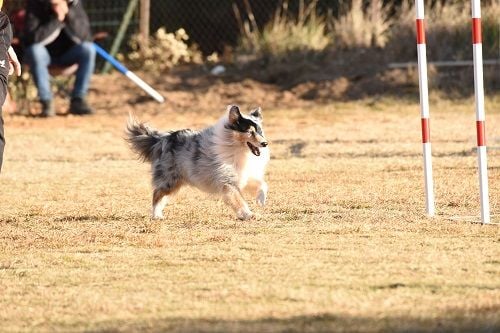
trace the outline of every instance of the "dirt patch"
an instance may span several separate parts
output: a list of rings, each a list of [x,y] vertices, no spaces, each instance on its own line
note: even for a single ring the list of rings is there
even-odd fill
[[[129,80],[116,72],[106,75],[94,75],[89,98],[98,113],[109,114],[121,114],[129,111],[159,113],[170,111],[219,111],[229,104],[238,104],[244,107],[251,107],[259,105],[265,108],[301,108],[320,103],[329,103],[333,101],[348,101],[381,96],[406,97],[418,100],[418,76],[415,67],[403,69],[389,69],[387,57],[382,50],[358,50],[313,54],[297,54],[281,60],[249,59],[234,62],[225,66],[223,72],[216,75],[212,74],[213,65],[179,67],[167,73],[157,74],[140,72],[136,73],[166,97],[167,101],[164,105],[159,105],[143,91]],[[468,97],[473,94],[473,82],[470,78],[470,68],[437,69],[429,65],[429,85],[431,90],[458,93],[452,96]],[[500,83],[493,73],[485,71],[485,86],[490,91],[497,90]],[[67,101],[60,97],[56,101],[56,109],[59,114],[65,114],[67,110]],[[31,103],[28,108],[30,115],[39,113],[37,103]],[[8,106],[4,106],[4,112],[9,113]]]

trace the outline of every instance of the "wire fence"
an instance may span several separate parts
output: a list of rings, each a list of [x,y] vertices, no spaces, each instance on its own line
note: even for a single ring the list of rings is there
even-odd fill
[[[271,19],[276,11],[283,3],[287,1],[289,13],[297,13],[298,9],[302,3],[308,4],[312,1],[317,1],[317,8],[321,11],[331,11],[334,16],[338,15],[341,9],[349,5],[353,0],[150,0],[150,19],[149,26],[151,35],[163,26],[170,32],[183,28],[190,37],[190,42],[197,44],[202,52],[206,55],[216,52],[223,52],[226,46],[235,46],[240,35],[240,24],[235,13],[236,8],[241,14],[244,20],[251,11],[257,24],[260,28]],[[126,11],[132,0],[78,0],[83,2],[91,22],[91,26],[94,32],[106,32],[110,36],[105,40],[99,41],[105,48],[109,48],[114,42]],[[127,24],[124,39],[119,45],[119,51],[125,51],[128,45],[127,40],[131,35],[139,31],[140,10],[139,1],[135,0],[136,4],[132,18]],[[26,0],[10,0],[3,4],[8,14],[25,7]],[[404,0],[383,0],[384,4],[395,10]],[[454,0],[428,0],[427,4],[451,2]],[[500,0],[484,0],[485,4]],[[365,0],[364,4],[368,4],[372,0]]]
[[[241,12],[244,18],[250,8],[259,27],[267,23],[278,7],[282,4],[283,0],[219,0],[215,1],[199,0],[150,0],[150,21],[149,26],[152,34],[163,26],[169,33],[183,27],[190,37],[190,42],[197,44],[202,52],[207,55],[216,52],[222,52],[226,45],[235,45],[239,37],[240,29],[235,13],[235,7]],[[109,47],[112,43],[121,24],[122,20],[131,0],[81,0],[90,19],[93,32],[107,32],[110,37],[102,43],[105,47]],[[139,30],[139,10],[140,6],[136,6],[132,20],[128,23],[125,36],[128,37]],[[12,0],[7,2],[4,9],[10,14],[25,7],[26,0]],[[342,0],[319,0],[322,7],[337,8]],[[290,11],[296,10],[301,0],[288,0]],[[126,38],[121,45],[121,51],[127,47]],[[15,31],[19,35],[22,31]],[[308,3],[312,0],[304,0]]]
[[[151,34],[161,27],[165,27],[169,31],[174,31],[180,28],[184,28],[190,37],[191,41],[197,44],[205,55],[215,52],[222,52],[226,46],[235,46],[240,35],[240,24],[235,14],[235,8],[241,13],[243,20],[250,11],[258,26],[262,27],[271,19],[278,8],[286,2],[288,12],[293,15],[298,13],[301,4],[306,6],[313,1],[317,3],[316,8],[321,12],[331,12],[334,16],[338,16],[341,10],[350,6],[353,0],[150,0],[151,6],[150,28]],[[406,0],[382,0],[384,4],[394,11]],[[455,0],[427,0],[428,5],[453,1]],[[374,0],[364,0],[365,8]],[[498,0],[483,0],[484,3]]]
[[[151,22],[150,27],[152,33],[161,27],[165,27],[169,32],[180,28],[184,28],[192,41],[198,45],[201,51],[205,54],[210,54],[214,52],[223,52],[225,45],[235,45],[240,32],[234,9],[236,7],[242,12],[246,12],[244,0],[223,0],[211,1],[189,0],[178,1],[172,0],[156,1],[152,0],[151,5]],[[269,20],[279,4],[279,0],[252,0],[247,2],[251,7],[253,13],[258,24],[262,25]]]

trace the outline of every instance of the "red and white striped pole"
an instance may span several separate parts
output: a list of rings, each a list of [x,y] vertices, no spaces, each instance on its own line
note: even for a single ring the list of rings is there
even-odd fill
[[[480,193],[481,211],[481,220],[483,224],[490,223],[490,214],[488,190],[487,161],[485,126],[484,95],[483,82],[483,67],[482,44],[481,21],[481,7],[480,0],[471,0],[472,16],[473,53],[474,74],[476,117],[477,141],[478,164],[479,172]]]
[[[435,213],[434,192],[432,169],[431,144],[430,140],[429,113],[428,86],[426,48],[424,18],[424,5],[423,0],[416,0],[416,19],[417,41],[418,67],[419,77],[420,99],[422,138],[423,147],[424,169],[426,208],[427,215],[432,217]]]

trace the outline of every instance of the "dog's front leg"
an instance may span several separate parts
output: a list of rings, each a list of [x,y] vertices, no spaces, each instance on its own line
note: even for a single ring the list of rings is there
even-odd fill
[[[259,185],[257,189],[256,203],[260,206],[264,206],[265,205],[268,191],[268,187],[267,183],[263,180],[261,180],[260,182],[259,180]]]
[[[232,185],[224,185],[223,190],[223,194],[225,202],[230,206],[231,206],[236,213],[238,218],[241,220],[247,220],[253,217],[253,213],[250,210],[247,203],[246,203],[239,190],[236,186]]]

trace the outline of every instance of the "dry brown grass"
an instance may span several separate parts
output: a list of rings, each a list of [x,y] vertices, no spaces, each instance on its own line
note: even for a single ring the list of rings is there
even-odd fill
[[[249,0],[244,1],[247,19],[243,20],[238,6],[234,2],[233,6],[240,30],[240,39],[238,43],[237,52],[260,56],[270,56],[279,59],[287,58],[291,52],[321,52],[332,42],[333,36],[330,31],[329,25],[332,25],[331,19],[331,15],[319,15],[317,12],[317,6],[318,0],[313,0],[307,4],[302,0],[299,1],[299,8],[297,13],[297,17],[293,17],[288,10],[289,0],[283,0],[280,7],[277,8],[271,20],[261,29],[258,28]]]
[[[366,9],[362,0],[353,0],[350,7],[346,5],[343,9],[340,17],[334,21],[334,36],[336,45],[344,48],[369,47],[384,47],[387,42],[390,29],[394,19],[391,19],[390,8],[384,6],[384,2],[380,0],[371,0]]]
[[[389,100],[340,103],[289,110],[279,109],[265,110],[265,121],[273,155],[268,174],[270,188],[269,205],[264,209],[253,208],[261,217],[249,222],[239,222],[219,200],[192,189],[183,189],[166,211],[167,220],[153,223],[149,218],[150,192],[148,166],[137,161],[121,138],[129,105],[104,115],[109,106],[100,101],[100,115],[83,119],[70,117],[44,120],[10,117],[6,118],[8,143],[5,166],[0,179],[0,331],[31,331],[42,332],[73,331],[116,332],[139,331],[207,332],[234,331],[244,332],[391,331],[497,331],[500,327],[500,240],[498,226],[449,221],[448,217],[478,215],[478,189],[476,168],[473,100],[450,102],[435,98],[432,102],[432,132],[438,217],[430,220],[424,216],[423,185],[418,105],[414,103]],[[491,210],[498,214],[500,193],[500,99],[496,97],[487,100],[487,126],[490,147],[489,160]],[[137,114],[161,128],[200,127],[214,122],[220,112],[164,111],[160,116],[147,111],[153,104],[135,107]]]

